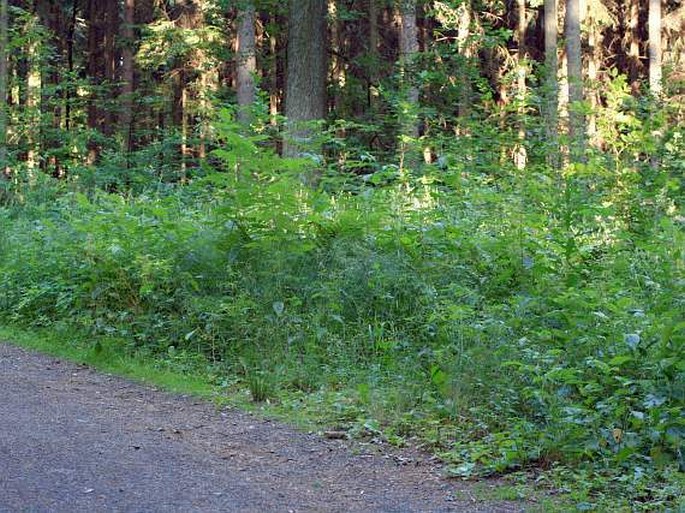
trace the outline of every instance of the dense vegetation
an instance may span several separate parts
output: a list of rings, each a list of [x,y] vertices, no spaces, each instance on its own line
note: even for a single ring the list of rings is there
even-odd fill
[[[449,463],[452,475],[466,478],[524,471],[530,482],[569,492],[574,509],[651,510],[681,507],[685,466],[685,216],[682,193],[685,165],[682,97],[676,80],[640,92],[645,69],[610,67],[595,100],[547,111],[543,68],[516,84],[517,67],[501,62],[501,84],[488,84],[478,52],[509,49],[511,32],[495,23],[475,32],[473,47],[449,50],[460,27],[449,22],[449,3],[426,4],[419,19],[436,34],[412,57],[422,94],[406,78],[407,55],[387,41],[376,46],[401,62],[377,67],[377,97],[366,113],[360,74],[374,73],[374,61],[360,71],[344,58],[355,43],[342,37],[333,53],[350,75],[327,86],[335,101],[323,120],[295,131],[277,111],[284,90],[268,70],[278,71],[287,33],[272,25],[276,47],[262,33],[263,85],[246,110],[228,86],[204,98],[195,87],[202,74],[188,78],[189,66],[216,62],[219,3],[203,2],[204,21],[192,18],[188,1],[152,8],[136,47],[136,70],[126,68],[130,53],[103,48],[123,69],[108,83],[95,52],[108,30],[132,37],[127,25],[108,27],[88,1],[88,24],[80,24],[81,2],[64,3],[76,21],[37,2],[36,14],[20,1],[13,6],[10,48],[26,52],[10,55],[10,98],[6,131],[7,169],[0,181],[0,324],[47,328],[109,359],[132,354],[178,370],[207,377],[227,396],[249,391],[252,399],[362,437],[423,444]],[[73,50],[53,42],[54,33],[71,28],[74,44],[89,45],[85,62],[59,60]],[[339,2],[337,30],[362,24],[353,3]],[[32,66],[45,66],[42,94],[31,90]],[[276,24],[286,14],[265,3],[261,17]],[[138,72],[134,102],[123,74]],[[189,102],[164,106],[166,95],[177,100],[187,93]],[[174,42],[168,54],[159,53],[161,41]],[[112,106],[101,101],[114,93],[121,101]],[[581,112],[581,138],[571,122]],[[147,12],[137,4],[135,22]]]

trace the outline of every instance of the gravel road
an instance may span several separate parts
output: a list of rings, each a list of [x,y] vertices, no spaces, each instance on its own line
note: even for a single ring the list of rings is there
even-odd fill
[[[325,440],[315,435],[302,433],[288,426],[230,409],[218,410],[214,405],[190,397],[174,395],[74,364],[0,343],[0,512],[63,513],[146,512],[350,512],[523,512],[522,503],[480,502],[468,484],[442,479],[436,467],[426,460],[404,459],[392,453],[374,453],[338,440]]]

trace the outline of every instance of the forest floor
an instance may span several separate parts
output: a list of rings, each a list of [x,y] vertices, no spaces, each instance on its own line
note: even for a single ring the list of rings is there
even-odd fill
[[[221,409],[209,402],[185,395],[175,395],[78,365],[0,342],[0,512],[202,512],[504,512],[533,511],[540,507],[532,503],[495,500],[496,481],[475,483],[445,479],[437,462],[418,452],[343,440],[327,439],[316,434],[301,432],[284,424],[232,409]]]

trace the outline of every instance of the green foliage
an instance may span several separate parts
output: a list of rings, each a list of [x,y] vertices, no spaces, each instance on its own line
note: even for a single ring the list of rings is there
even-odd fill
[[[220,383],[249,390],[253,401],[278,403],[283,411],[314,416],[362,437],[383,437],[395,444],[418,435],[449,461],[453,475],[465,477],[542,467],[555,469],[557,477],[572,469],[584,492],[573,499],[582,504],[600,504],[606,491],[650,508],[674,502],[685,463],[682,441],[685,430],[685,266],[681,180],[682,136],[676,127],[654,145],[662,166],[656,170],[648,157],[633,157],[650,134],[640,113],[626,109],[625,141],[615,143],[615,151],[589,157],[588,163],[557,171],[534,162],[525,173],[497,164],[511,137],[485,124],[467,137],[430,141],[444,149],[445,162],[402,177],[392,165],[375,165],[367,176],[330,180],[326,173],[318,190],[304,184],[323,170],[312,160],[282,160],[267,148],[264,137],[244,134],[227,113],[216,122],[218,170],[204,169],[187,187],[159,187],[142,173],[136,194],[116,195],[73,182],[17,184],[15,193],[23,198],[0,209],[0,322],[36,326],[68,326],[94,338],[114,337],[126,353],[148,355],[184,371],[207,367]]]

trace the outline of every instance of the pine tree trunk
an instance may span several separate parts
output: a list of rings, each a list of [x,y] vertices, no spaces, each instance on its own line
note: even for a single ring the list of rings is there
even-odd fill
[[[368,15],[369,27],[368,52],[370,64],[369,83],[370,81],[369,98],[369,106],[373,104],[373,99],[376,95],[374,91],[371,91],[371,87],[376,88],[379,79],[378,68],[380,63],[379,52],[379,42],[378,7],[377,0],[369,0],[368,9]]]
[[[255,84],[254,75],[256,71],[255,30],[255,11],[254,6],[250,1],[250,4],[243,8],[238,15],[238,24],[236,66],[237,73],[237,99],[238,105],[237,118],[240,123],[244,125],[249,125],[252,117],[251,110],[255,101]]]
[[[38,53],[38,41],[32,40],[29,44],[27,50],[26,96],[25,104],[27,111],[29,125],[33,128],[27,131],[27,147],[26,160],[28,169],[31,171],[37,167],[38,163],[38,153],[39,147],[38,140],[35,129],[41,126],[41,97],[42,81],[40,65],[40,59]]]
[[[569,87],[569,126],[570,154],[572,162],[584,161],[585,145],[585,121],[581,104],[584,98],[583,88],[582,65],[580,25],[580,0],[568,0],[566,8],[565,27],[567,62],[567,72]]]
[[[403,128],[404,135],[413,138],[418,137],[419,133],[416,111],[419,101],[419,92],[418,88],[411,79],[413,78],[410,68],[419,50],[418,39],[418,33],[416,15],[416,0],[401,0],[400,17],[400,59],[401,73],[406,91],[405,99],[408,106],[408,112],[402,114],[404,127]]]
[[[115,41],[119,28],[119,7],[118,0],[89,0],[87,6],[88,40],[88,56],[87,71],[94,88],[90,95],[88,106],[88,127],[99,132],[105,136],[112,136],[116,128],[116,114],[112,109],[103,109],[103,104],[109,90],[116,78],[116,46]],[[89,143],[89,160],[92,164],[97,158],[101,150],[101,146],[98,141],[92,139]]]
[[[662,87],[662,58],[661,35],[661,0],[649,0],[649,16],[648,20],[649,42],[649,78],[650,92],[656,96],[660,95]]]
[[[308,140],[311,136],[311,132],[306,125],[308,122],[325,118],[326,112],[326,81],[327,75],[326,48],[326,18],[327,6],[325,0],[290,0],[290,6],[285,111],[288,122],[288,130],[282,151],[285,156],[296,156],[306,151],[317,151]]]
[[[557,47],[558,43],[557,0],[544,0],[544,35],[545,57],[545,80],[544,111],[548,153],[548,163],[555,168],[558,164],[558,109],[559,97],[558,72],[558,62]]]
[[[514,153],[514,161],[517,168],[521,170],[525,168],[527,160],[527,154],[525,146],[525,127],[523,118],[525,114],[526,90],[526,47],[525,43],[526,27],[526,0],[517,0],[517,41],[518,47],[516,56],[517,58],[517,84],[518,122],[518,143]]]
[[[6,176],[8,172],[7,132],[8,128],[7,81],[8,47],[8,5],[7,0],[0,0],[0,176]]]
[[[633,90],[639,90],[640,69],[641,71],[640,50],[639,18],[640,0],[630,0],[628,23],[628,29],[629,47],[628,51],[629,69],[629,80]]]
[[[124,0],[123,23],[121,27],[121,33],[123,41],[122,54],[122,75],[121,79],[122,85],[120,99],[121,107],[120,128],[122,143],[122,149],[127,155],[132,149],[134,77],[134,46],[135,0]]]
[[[471,36],[472,10],[471,1],[467,0],[458,6],[459,12],[459,23],[457,31],[457,40],[460,55],[464,56],[465,70],[468,61],[473,55],[472,43],[470,41]],[[460,118],[467,118],[470,114],[471,110],[472,90],[472,85],[470,77],[470,73],[466,72],[461,79],[461,85],[459,97],[459,104],[457,108],[458,114]]]
[[[597,127],[597,117],[595,113],[599,105],[600,100],[599,95],[599,86],[598,77],[601,53],[598,43],[601,37],[601,27],[595,22],[591,21],[588,28],[588,55],[587,59],[588,65],[588,80],[590,87],[587,95],[590,106],[590,113],[587,122],[587,132],[590,144],[595,147],[600,147],[601,143]]]

